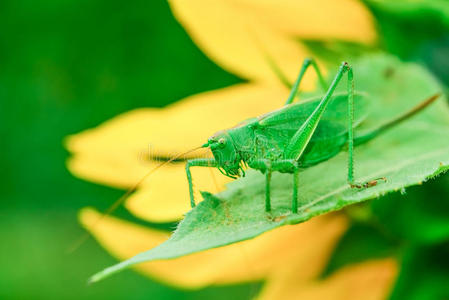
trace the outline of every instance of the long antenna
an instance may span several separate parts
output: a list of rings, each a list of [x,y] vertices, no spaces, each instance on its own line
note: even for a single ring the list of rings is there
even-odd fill
[[[359,145],[364,143],[368,141],[378,135],[386,131],[395,125],[413,116],[431,104],[441,96],[441,93],[437,93],[432,96],[421,102],[417,105],[405,113],[391,120],[386,123],[381,125],[375,129],[367,133],[362,134],[358,136],[355,136],[354,141],[355,145]]]
[[[127,190],[125,194],[124,194],[109,207],[93,224],[90,228],[93,228],[99,224],[105,217],[109,215],[127,199],[132,193],[136,191],[139,186],[152,174],[159,169],[165,165],[170,163],[175,160],[183,156],[202,148],[206,147],[206,143],[205,145],[198,147],[192,149],[182,153],[174,156],[168,160],[161,163],[155,167],[142,177],[134,186]],[[67,253],[71,253],[76,250],[90,238],[90,234],[86,232],[86,233],[79,238],[72,246],[68,248]]]

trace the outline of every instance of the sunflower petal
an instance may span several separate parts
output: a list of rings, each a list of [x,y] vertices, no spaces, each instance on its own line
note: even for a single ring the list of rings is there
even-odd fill
[[[304,224],[292,226],[286,226],[266,233],[254,239],[223,247],[209,250],[175,259],[140,264],[136,268],[139,272],[170,284],[190,288],[198,288],[214,284],[226,284],[247,281],[259,280],[274,277],[278,269],[288,269],[292,263],[299,262],[302,274],[300,280],[311,279],[321,269],[338,239],[347,227],[346,218],[341,215],[335,214],[317,218]],[[99,223],[93,226],[101,215],[92,209],[83,209],[80,214],[81,222],[110,253],[120,259],[125,259],[159,244],[168,238],[169,233],[140,226],[111,217],[106,217]]]
[[[188,186],[185,170],[185,164],[179,163],[169,168],[163,169],[148,180],[149,182],[129,197],[125,204],[126,208],[137,217],[155,222],[168,222],[181,219],[184,214],[191,209]],[[197,203],[202,200],[202,196],[199,191],[220,191],[224,189],[224,185],[233,179],[223,176],[216,168],[191,168],[192,176],[194,180],[194,189],[195,199]]]
[[[184,163],[173,163],[158,170],[153,176],[149,176],[139,187],[136,192],[130,195],[125,203],[125,207],[134,215],[145,220],[153,222],[169,222],[179,220],[190,208],[190,201],[187,181]],[[155,162],[150,162],[143,166],[139,166],[134,162],[121,163],[105,155],[102,159],[85,155],[77,155],[68,161],[68,166],[70,170],[78,176],[92,181],[124,188],[128,188],[137,182],[149,171],[159,164]],[[226,183],[232,180],[222,175],[216,168],[192,168],[191,172],[194,179],[194,184],[195,198],[197,202],[203,200],[200,191],[206,191],[217,192],[223,190],[225,182]],[[110,199],[112,203],[116,199]]]
[[[170,4],[174,14],[192,38],[209,57],[225,69],[244,78],[259,81],[279,81],[268,62],[267,55],[275,62],[292,82],[299,69],[301,62],[308,54],[307,50],[299,43],[298,38],[315,39],[338,39],[357,42],[372,43],[376,36],[371,14],[356,0],[330,0],[308,1],[282,0],[245,0],[241,1],[223,0],[210,1],[206,0],[169,0]],[[310,89],[313,85],[313,75],[309,74],[305,78],[303,87]]]
[[[163,109],[140,109],[124,114],[97,127],[69,137],[66,142],[66,147],[74,154],[67,162],[68,170],[82,178],[120,188],[130,188],[151,170],[159,164],[153,157],[169,157],[204,143],[210,135],[217,131],[234,125],[247,118],[256,116],[279,107],[288,95],[288,90],[281,87],[271,87],[254,84],[242,84],[220,90],[196,95]],[[161,222],[177,220],[189,209],[188,187],[183,163],[173,163],[160,169],[143,183],[137,192],[126,202],[126,206],[134,214],[147,220]],[[201,199],[198,191],[203,190],[216,192],[221,190],[228,179],[215,170],[210,171],[206,168],[192,168],[197,201]],[[210,156],[209,149],[200,149],[191,156]]]
[[[340,40],[364,43],[368,44],[373,43],[376,39],[376,34],[373,18],[368,9],[364,7],[360,1],[354,0],[317,0],[313,1],[289,0],[239,0],[234,2],[243,15],[254,15],[261,19],[263,23],[269,24],[271,28],[275,28],[279,31],[302,39],[323,40]]]
[[[267,86],[256,84],[239,84],[227,88],[199,94],[186,98],[163,109],[138,109],[121,115],[94,128],[69,137],[66,141],[67,148],[74,154],[83,153],[96,154],[100,157],[104,155],[116,155],[137,158],[142,154],[169,157],[173,155],[199,146],[206,142],[208,137],[217,131],[231,127],[248,118],[254,117],[282,106],[289,92],[286,88],[277,86]]]
[[[298,276],[301,277],[302,270],[299,265],[292,264],[289,271],[272,277],[265,286],[258,299],[260,300],[277,299],[331,299],[338,300],[355,299],[382,300],[387,298],[397,273],[397,263],[392,259],[384,259],[382,260],[370,261],[346,267],[338,271],[327,279],[321,281],[317,279],[306,282],[298,282]]]

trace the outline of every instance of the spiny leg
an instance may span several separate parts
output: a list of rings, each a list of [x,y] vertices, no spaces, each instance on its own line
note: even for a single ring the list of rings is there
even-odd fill
[[[297,131],[288,144],[284,153],[284,157],[287,159],[295,159],[297,162],[306,148],[320,121],[330,101],[335,90],[345,73],[347,73],[348,79],[347,91],[348,95],[348,146],[349,150],[348,171],[348,182],[350,186],[359,188],[375,186],[379,180],[385,180],[385,178],[380,178],[359,184],[354,182],[354,161],[353,163],[354,149],[353,118],[354,114],[353,110],[354,86],[353,71],[347,62],[343,62],[338,71],[334,79],[326,93],[314,111]]]
[[[362,183],[356,183],[354,179],[354,131],[353,127],[354,113],[354,98],[353,100],[354,92],[354,86],[353,71],[350,66],[348,69],[348,80],[347,84],[348,98],[348,175],[347,180],[351,188],[366,188],[371,187],[377,185],[378,181],[381,180],[386,181],[385,177],[378,178],[373,180]]]
[[[365,143],[373,138],[389,129],[395,125],[413,116],[420,111],[425,108],[439,98],[440,94],[438,93],[434,95],[421,102],[410,110],[383,124],[371,131],[355,137],[353,144],[358,145]],[[349,146],[349,152],[350,156],[349,161],[350,165],[349,168],[348,181],[353,188],[364,188],[373,186],[377,184],[378,180],[382,180],[386,182],[386,178],[382,177],[375,180],[370,181],[363,184],[357,184],[353,182],[353,165],[352,159],[353,151],[350,149],[354,146]]]
[[[194,194],[193,189],[192,176],[190,171],[190,167],[198,166],[203,167],[217,167],[217,163],[216,163],[215,159],[211,158],[209,159],[196,159],[188,160],[186,164],[186,173],[189,186],[190,203],[192,208],[195,207]]]
[[[274,170],[276,170],[286,172],[292,172],[293,174],[293,185],[292,198],[291,209],[292,213],[297,213],[298,211],[298,190],[299,168],[298,163],[296,160],[288,159],[286,160],[280,160],[272,162],[272,166]]]
[[[260,160],[254,160],[248,163],[249,167],[253,168],[254,169],[261,170],[264,174],[265,172],[266,179],[265,184],[266,182],[265,189],[265,211],[270,213],[271,209],[271,181],[273,168],[272,167],[272,162],[268,160],[262,159]]]
[[[298,184],[299,172],[299,168],[295,167],[293,175],[293,186],[292,205],[292,213],[295,213],[295,215],[298,211]]]
[[[265,210],[266,212],[270,212],[271,210],[271,189],[270,182],[271,184],[272,171],[269,169],[267,169],[266,172],[266,185],[265,204]]]
[[[349,68],[348,73],[347,89],[348,91],[348,175],[347,179],[352,188],[354,184],[354,135],[353,131],[354,109],[354,103],[353,99],[354,89],[354,84],[353,73],[352,68]]]
[[[318,76],[319,81],[322,88],[325,90],[327,89],[326,83],[315,61],[311,58],[306,58],[303,63],[298,76],[292,87],[290,94],[287,100],[286,101],[285,105],[291,104],[296,96],[299,88],[300,83],[306,71],[309,66],[313,66]]]
[[[292,207],[292,212],[297,214],[298,206],[298,185],[299,169],[297,161],[290,159],[285,160],[270,161],[264,160],[255,160],[250,163],[250,167],[255,169],[264,170],[266,177],[266,187],[265,208],[267,212],[271,211],[271,186],[270,186],[272,174],[273,171],[279,171],[289,173],[293,172],[293,184]]]
[[[344,74],[349,70],[353,71],[345,61],[340,67],[333,81],[330,86],[325,95],[312,113],[301,126],[294,135],[289,142],[284,152],[284,159],[293,159],[298,161],[301,156],[306,148],[318,125],[329,103],[336,88]]]

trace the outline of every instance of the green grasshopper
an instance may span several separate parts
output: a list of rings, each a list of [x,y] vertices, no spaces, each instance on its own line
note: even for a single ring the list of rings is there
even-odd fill
[[[208,139],[208,142],[200,147],[205,148],[209,147],[214,158],[200,158],[188,160],[186,164],[186,172],[188,181],[191,206],[195,206],[191,171],[190,167],[217,167],[222,174],[235,179],[244,175],[247,167],[261,171],[266,176],[265,211],[271,212],[270,180],[274,171],[293,174],[293,185],[291,211],[296,214],[298,210],[298,179],[300,170],[304,169],[329,159],[336,155],[347,145],[349,157],[347,182],[353,188],[368,188],[376,185],[380,179],[386,181],[383,177],[360,183],[354,181],[354,147],[372,139],[381,133],[420,111],[438,98],[439,94],[435,95],[424,101],[404,114],[368,132],[354,136],[354,130],[363,120],[367,113],[369,98],[363,94],[354,92],[353,69],[347,62],[343,62],[331,84],[327,87],[324,79],[315,61],[311,59],[306,59],[292,88],[285,105],[280,109],[255,118],[249,119],[232,128],[218,132]],[[314,68],[321,85],[326,92],[324,96],[295,103],[293,101],[297,95],[300,83],[306,71],[310,66]],[[335,91],[345,73],[347,76],[347,93],[339,93]]]

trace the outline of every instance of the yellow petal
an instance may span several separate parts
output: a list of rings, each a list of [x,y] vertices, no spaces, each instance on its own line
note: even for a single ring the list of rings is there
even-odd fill
[[[243,84],[213,92],[204,93],[187,98],[164,109],[140,109],[122,115],[99,126],[68,138],[66,146],[74,154],[67,162],[68,169],[77,176],[88,180],[126,189],[132,187],[150,170],[157,166],[158,162],[151,160],[152,155],[168,157],[204,143],[210,135],[219,130],[231,127],[243,120],[262,114],[280,107],[288,95],[288,90],[281,87],[271,87],[254,84]],[[178,220],[189,208],[188,186],[183,163],[174,163],[165,166],[150,176],[126,202],[126,207],[135,215],[150,221],[162,222]],[[220,191],[229,179],[213,169],[214,178],[208,168],[192,168],[197,201],[201,200],[198,190],[217,192],[215,180]],[[202,149],[192,154],[196,157],[201,155],[210,156],[209,149]]]
[[[155,175],[150,179],[148,184],[146,184],[135,193],[129,197],[125,205],[127,209],[137,217],[155,222],[167,222],[181,219],[184,214],[191,209],[190,202],[187,178],[185,172],[185,164],[178,164]],[[199,191],[208,191],[214,193],[223,190],[225,184],[233,179],[223,176],[216,168],[192,168],[192,173],[196,204],[203,199]]]
[[[313,278],[325,263],[336,242],[347,227],[346,217],[336,214],[329,214],[299,225],[286,226],[267,232],[251,240],[246,241],[185,256],[177,259],[151,262],[137,265],[136,269],[142,273],[173,285],[189,288],[198,288],[210,285],[225,284],[269,278],[280,268],[284,269],[299,259],[304,263],[300,267],[302,276],[297,280],[304,280]],[[90,227],[101,216],[93,210],[84,208],[80,215],[81,222],[106,249],[113,255],[122,260],[154,247],[167,239],[168,233],[140,226],[111,217],[106,217],[94,227]]]
[[[85,153],[103,155],[113,155],[118,152],[122,156],[137,158],[147,154],[168,157],[199,146],[207,142],[207,138],[217,131],[231,127],[244,120],[281,107],[285,101],[289,92],[286,88],[277,86],[266,86],[258,84],[240,84],[226,88],[191,96],[162,109],[138,109],[118,116],[97,127],[69,137],[66,141],[67,148],[73,153]]]
[[[392,284],[397,274],[397,265],[394,259],[382,259],[348,266],[343,268],[324,280],[317,279],[306,282],[298,282],[297,276],[301,276],[301,269],[297,269],[296,266],[292,266],[291,270],[285,274],[273,277],[264,287],[258,299],[260,300],[277,299],[299,299],[318,300],[325,299],[340,300],[353,299],[382,300],[387,298],[390,292]]]
[[[353,0],[317,0],[313,1],[297,0],[239,0],[233,2],[244,15],[254,15],[264,23],[267,24],[281,32],[304,39],[319,40],[340,40],[364,43],[368,44],[373,43],[376,39],[376,34],[373,17],[367,8],[364,7],[361,1]]]
[[[256,18],[243,14],[233,1],[218,0],[214,1],[196,0],[189,1],[181,0],[172,0],[170,3],[174,14],[188,32],[190,36],[211,59],[222,67],[235,74],[247,79],[280,82],[277,78],[267,62],[266,54],[272,57],[276,63],[280,65],[290,79],[298,72],[301,62],[307,54],[303,46],[286,35],[276,31],[267,24],[262,23]],[[306,80],[305,84],[310,86],[310,81]]]
[[[168,222],[178,220],[190,209],[190,202],[188,186],[185,170],[185,163],[174,163],[159,169],[154,175],[148,177],[139,187],[135,193],[131,194],[125,202],[125,206],[131,213],[140,218],[154,222]],[[148,162],[139,167],[133,160],[127,163],[120,161],[108,160],[108,156],[105,156],[101,159],[82,154],[69,159],[68,164],[69,169],[78,176],[91,181],[119,187],[127,188],[133,185],[137,182],[151,169],[158,164],[154,162]],[[225,184],[233,179],[223,176],[216,168],[192,168],[192,172],[196,202],[202,201],[202,197],[199,191],[209,191],[215,193],[223,190]],[[111,204],[118,199],[111,198]],[[131,174],[128,176],[123,176],[127,174]]]
[[[323,39],[328,40],[339,39],[358,42],[372,42],[376,35],[371,15],[368,11],[360,2],[353,0],[321,0],[317,1],[281,0],[170,0],[170,5],[174,14],[192,38],[211,59],[227,70],[244,78],[260,81],[279,81],[267,62],[268,54],[292,82],[299,69],[302,59],[309,55],[306,49],[299,43],[298,38],[318,40]],[[312,72],[305,77],[303,88],[311,88],[314,82]]]

